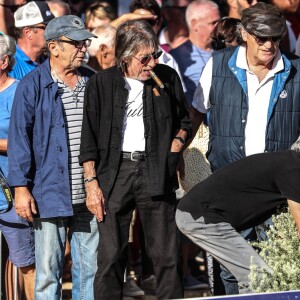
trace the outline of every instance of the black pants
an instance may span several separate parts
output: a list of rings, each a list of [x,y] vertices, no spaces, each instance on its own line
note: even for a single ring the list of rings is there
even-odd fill
[[[124,273],[127,262],[127,252],[129,233],[129,227],[133,209],[137,206],[144,231],[145,237],[146,251],[152,260],[157,281],[157,295],[158,299],[183,298],[182,273],[182,258],[181,254],[179,236],[175,221],[175,212],[176,200],[175,193],[169,195],[154,197],[149,197],[145,189],[145,183],[147,179],[144,174],[145,165],[143,161],[133,162],[129,160],[123,160],[111,195],[108,202],[107,214],[103,223],[98,224],[100,239],[98,257],[98,268],[94,282],[94,292],[95,300],[101,300],[122,299],[122,292]]]

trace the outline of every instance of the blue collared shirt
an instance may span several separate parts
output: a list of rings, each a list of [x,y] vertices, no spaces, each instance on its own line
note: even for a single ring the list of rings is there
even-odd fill
[[[15,65],[14,65],[13,69],[9,74],[10,76],[19,80],[21,79],[30,72],[35,69],[38,65],[38,63],[36,62],[32,62],[30,58],[22,51],[18,45],[17,45],[16,49],[16,53],[14,57],[16,61]]]

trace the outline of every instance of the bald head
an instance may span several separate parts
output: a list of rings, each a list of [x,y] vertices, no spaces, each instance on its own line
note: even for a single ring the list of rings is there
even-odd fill
[[[197,21],[199,20],[203,20],[207,18],[212,15],[216,14],[216,11],[219,16],[219,11],[218,6],[215,2],[208,0],[195,0],[190,3],[187,8],[186,13],[186,22],[188,26],[189,30],[191,29],[193,20]]]

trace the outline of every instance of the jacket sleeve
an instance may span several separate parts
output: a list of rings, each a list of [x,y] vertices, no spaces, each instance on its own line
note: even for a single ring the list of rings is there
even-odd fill
[[[9,164],[8,183],[11,186],[28,186],[32,181],[32,177],[30,172],[33,164],[33,152],[32,148],[33,130],[35,115],[35,98],[32,84],[31,84],[26,80],[22,80],[18,85],[15,95],[11,113],[8,140],[8,160]]]
[[[98,150],[98,141],[97,141],[99,129],[97,127],[99,123],[98,120],[99,113],[98,109],[98,102],[97,83],[97,79],[96,75],[91,77],[87,84],[85,89],[84,100],[83,120],[82,124],[81,137],[80,153],[79,158],[79,162],[81,165],[86,161],[90,160],[97,161],[99,157]]]
[[[173,107],[174,111],[176,108],[176,113],[178,121],[178,130],[181,129],[186,131],[189,138],[191,135],[191,121],[189,115],[187,102],[183,89],[180,78],[177,72],[173,72],[173,74],[172,78],[173,84],[171,85],[173,88],[172,93],[173,95],[172,100],[175,106],[176,107]]]

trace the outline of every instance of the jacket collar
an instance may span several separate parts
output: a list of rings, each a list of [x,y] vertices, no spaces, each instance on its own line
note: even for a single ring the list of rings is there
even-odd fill
[[[50,61],[48,57],[41,65],[38,66],[42,75],[41,78],[41,83],[43,87],[46,87],[55,83],[53,80],[51,73]],[[89,78],[93,73],[94,72],[82,66],[78,68],[80,72],[84,77],[87,81]]]

